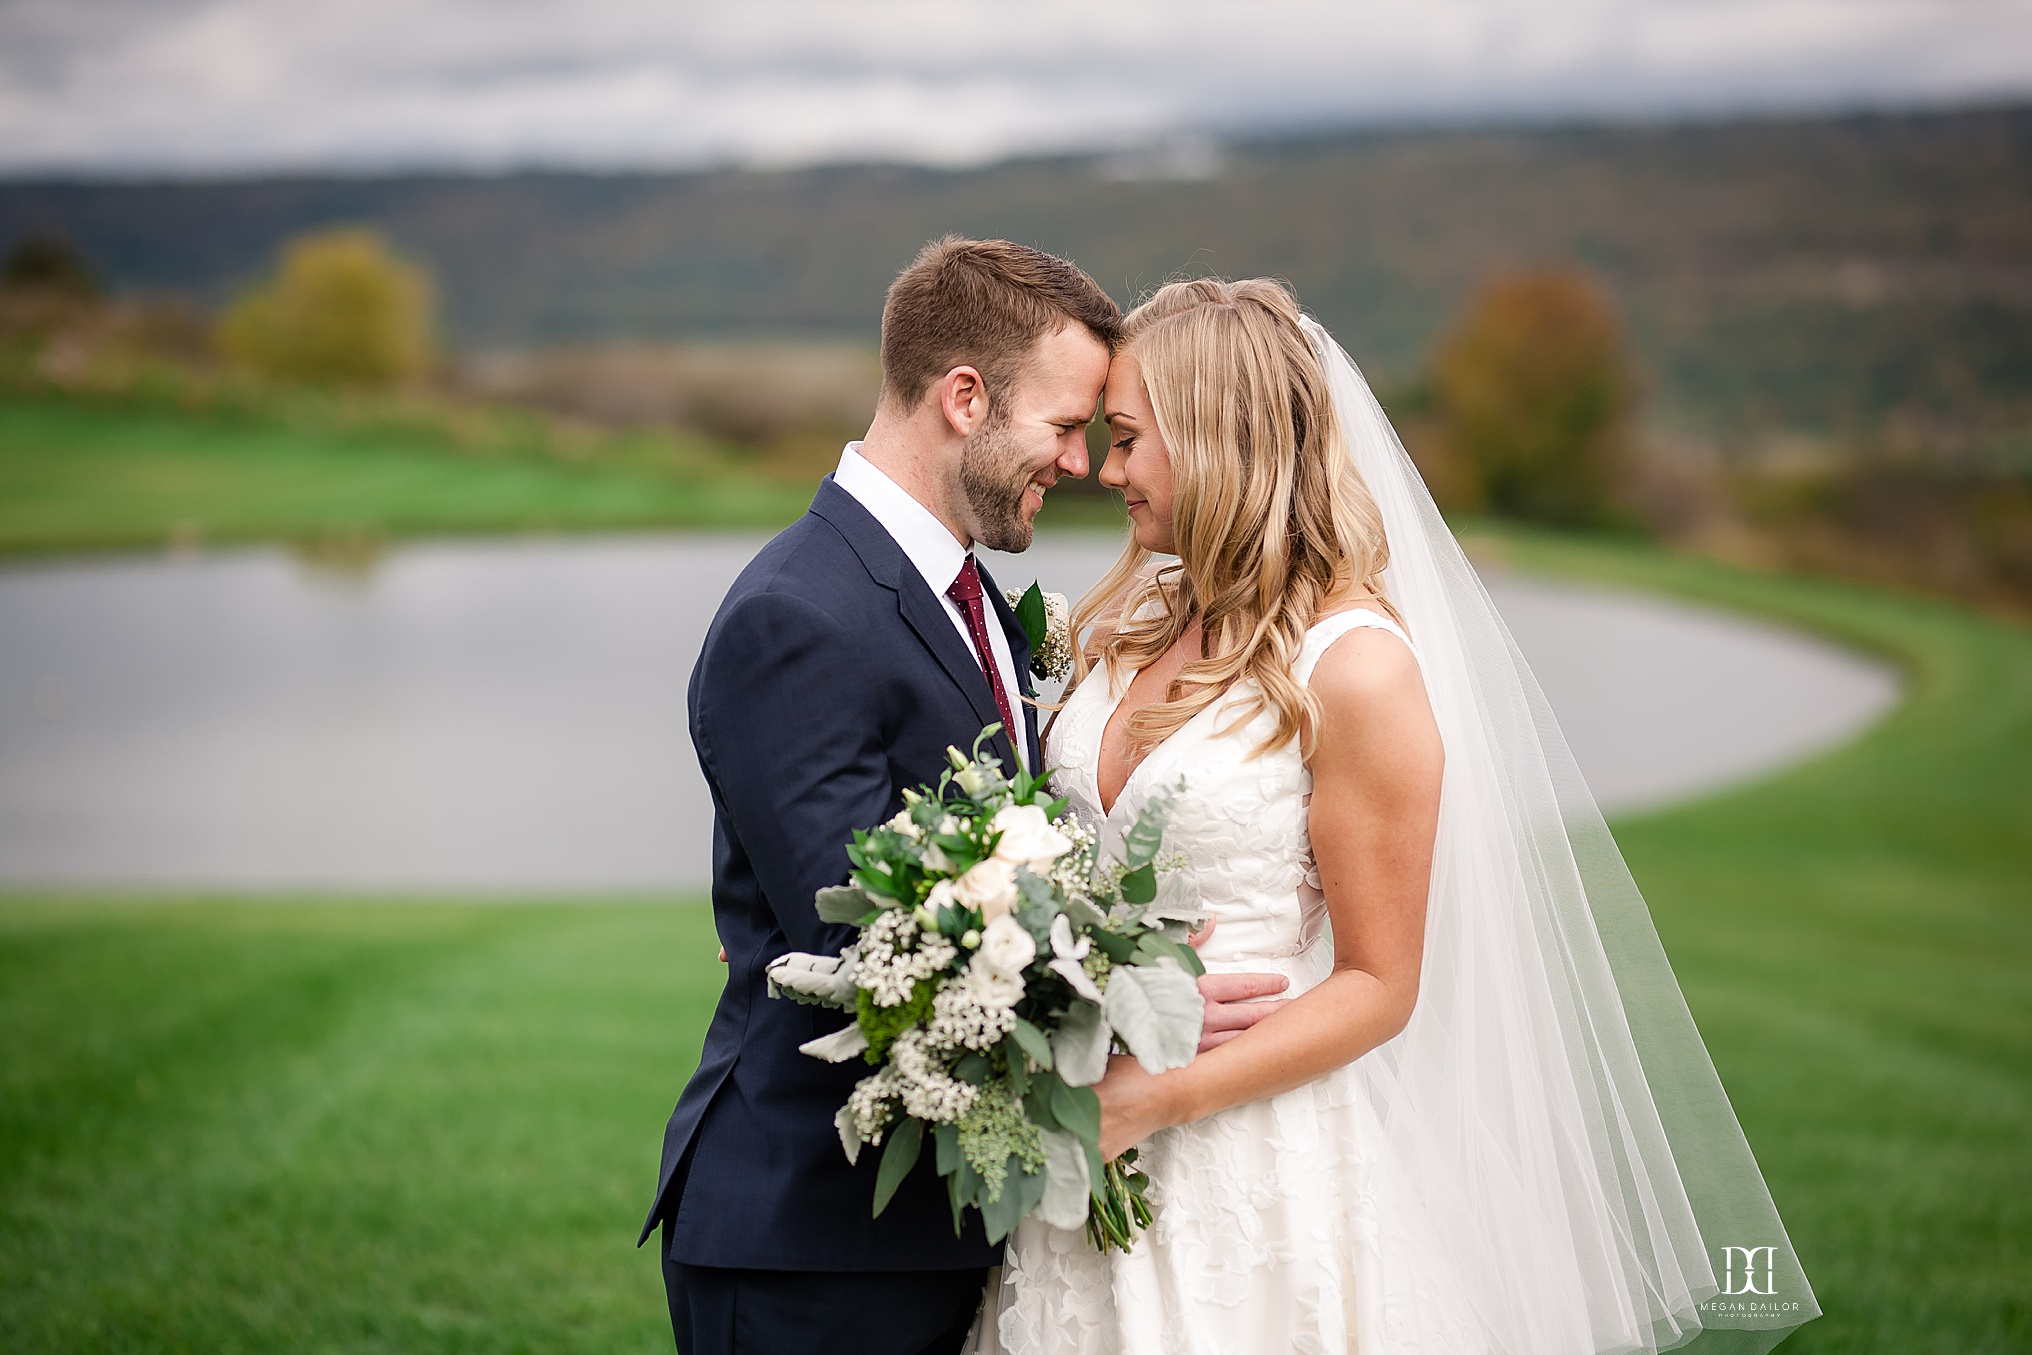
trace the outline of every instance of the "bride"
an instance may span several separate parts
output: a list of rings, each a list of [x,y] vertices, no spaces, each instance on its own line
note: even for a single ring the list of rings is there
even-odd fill
[[[1183,857],[1166,888],[1212,919],[1200,953],[1210,972],[1275,970],[1289,977],[1292,1001],[1183,1068],[1157,1076],[1118,1056],[1099,1087],[1104,1155],[1140,1146],[1157,1218],[1129,1253],[1096,1253],[1082,1235],[1027,1219],[1012,1238],[973,1341],[982,1355],[1235,1355],[1359,1351],[1366,1355],[1528,1355],[1687,1349],[1759,1355],[1819,1312],[1624,866],[1525,666],[1352,362],[1276,282],[1200,280],[1167,285],[1130,316],[1104,395],[1112,446],[1100,479],[1124,495],[1133,529],[1127,552],[1075,611],[1087,650],[1049,739],[1055,789],[1112,849],[1150,795],[1178,790],[1165,848]]]

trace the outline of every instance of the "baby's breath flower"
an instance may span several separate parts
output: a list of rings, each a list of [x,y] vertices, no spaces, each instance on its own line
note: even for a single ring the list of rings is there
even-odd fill
[[[909,1000],[919,980],[928,979],[949,967],[958,953],[952,942],[941,934],[921,928],[916,918],[910,913],[896,908],[885,910],[863,930],[855,976],[857,986],[869,992],[876,1006],[893,1007]]]
[[[1020,1000],[1023,990],[1020,983],[1012,986],[970,970],[941,989],[934,1000],[931,1018],[924,1029],[930,1042],[947,1050],[968,1049],[984,1051],[994,1047],[1016,1025],[1015,1001]]]
[[[960,1119],[973,1105],[980,1089],[953,1076],[944,1066],[928,1034],[923,1029],[904,1032],[891,1049],[888,1070],[896,1075],[898,1093],[906,1114],[933,1123],[949,1123]]]

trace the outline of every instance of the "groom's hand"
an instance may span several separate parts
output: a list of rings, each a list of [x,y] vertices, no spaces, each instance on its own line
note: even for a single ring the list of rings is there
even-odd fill
[[[1274,1011],[1288,1004],[1291,999],[1265,1000],[1289,987],[1288,977],[1273,973],[1209,973],[1199,979],[1198,986],[1205,1001],[1202,1038],[1197,1049],[1204,1052],[1230,1040]]]
[[[1233,1038],[1290,1000],[1263,1001],[1289,987],[1289,978],[1273,973],[1244,973],[1204,974],[1197,984],[1204,1001],[1203,1029],[1198,1051],[1203,1053]],[[1214,931],[1215,919],[1210,918],[1188,936],[1188,941],[1196,950],[1204,945]]]

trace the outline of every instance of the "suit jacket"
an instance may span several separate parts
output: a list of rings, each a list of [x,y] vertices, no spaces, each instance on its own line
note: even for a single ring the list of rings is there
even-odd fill
[[[956,1238],[946,1194],[927,1151],[879,1219],[870,1217],[879,1148],[848,1164],[832,1121],[856,1081],[872,1070],[858,1059],[834,1066],[798,1052],[798,1045],[844,1026],[845,1014],[766,995],[765,965],[790,950],[833,954],[852,939],[850,927],[820,923],[812,900],[817,889],[846,881],[852,830],[875,826],[902,807],[902,790],[938,782],[950,744],[970,750],[980,729],[1001,720],[983,669],[920,574],[872,515],[828,475],[805,516],[769,543],[736,580],[711,625],[689,686],[690,732],[715,805],[713,905],[729,973],[698,1064],[667,1125],[657,1191],[641,1237],[672,1215],[671,1259],[690,1265],[817,1271],[935,1270],[980,1267],[999,1261],[973,1212]],[[993,582],[982,579],[1028,695],[1029,643]],[[1007,771],[1015,767],[1006,730],[993,743]],[[1039,766],[1034,718],[1027,739],[1027,766]]]

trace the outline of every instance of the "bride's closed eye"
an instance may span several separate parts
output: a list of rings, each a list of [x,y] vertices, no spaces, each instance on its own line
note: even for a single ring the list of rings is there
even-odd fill
[[[1125,451],[1129,449],[1136,440],[1135,435],[1129,435],[1111,444],[1112,449]]]

